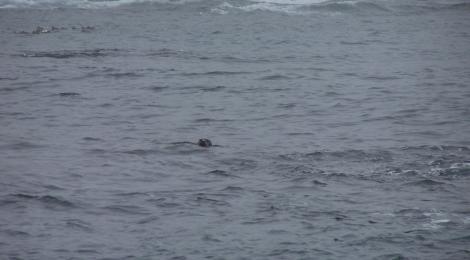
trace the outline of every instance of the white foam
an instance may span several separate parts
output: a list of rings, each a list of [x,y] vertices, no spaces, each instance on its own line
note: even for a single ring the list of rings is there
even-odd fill
[[[67,6],[71,7],[88,8],[117,7],[117,6],[135,3],[143,3],[147,2],[152,3],[170,3],[174,4],[203,1],[203,0],[134,0],[0,0],[0,8],[37,8],[60,7]],[[323,3],[331,0],[250,0],[253,4],[244,5],[249,10],[256,9],[265,10],[278,9],[281,7],[275,7],[273,6],[286,5],[307,5]]]
[[[0,8],[39,8],[62,7],[94,8],[115,7],[128,4],[139,3],[167,3],[180,4],[191,2],[196,2],[201,0],[180,0],[176,1],[172,0],[0,0]]]
[[[288,5],[307,5],[318,4],[322,3],[329,2],[329,0],[251,0],[252,2],[265,3],[269,4]]]

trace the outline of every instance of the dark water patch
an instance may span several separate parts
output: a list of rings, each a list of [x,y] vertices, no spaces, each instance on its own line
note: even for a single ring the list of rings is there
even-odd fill
[[[92,226],[91,224],[86,222],[79,219],[70,219],[66,220],[66,226],[71,229],[84,231],[87,232],[92,232],[93,230]]]
[[[21,91],[28,90],[34,85],[32,84],[26,84],[26,85],[15,87],[10,87],[12,86],[6,87],[0,87],[0,93],[3,92],[8,92]]]
[[[422,180],[405,183],[405,185],[416,186],[427,187],[431,186],[435,186],[448,185],[444,182],[441,182],[429,179],[426,179]]]
[[[32,200],[40,202],[47,207],[51,207],[56,208],[56,207],[65,208],[75,208],[76,206],[75,204],[69,201],[59,197],[48,195],[42,195],[44,196],[36,195],[32,195],[20,193],[16,194],[13,194],[9,196],[22,200],[26,201],[28,200]]]
[[[255,217],[250,220],[241,222],[242,225],[256,225],[271,224],[276,222],[279,221],[270,217],[269,218],[259,217]]]
[[[470,3],[458,3],[456,4],[452,4],[446,5],[441,8],[443,10],[449,10],[466,11],[470,11]]]
[[[440,152],[449,151],[466,152],[466,153],[470,152],[470,148],[463,146],[435,145],[423,145],[419,146],[405,146],[401,148],[401,150],[414,151],[423,151]]]
[[[49,195],[44,195],[46,196],[41,196],[37,198],[40,201],[48,205],[59,206],[64,207],[71,208],[75,207],[75,204],[71,202],[61,198]]]
[[[311,181],[312,184],[319,186],[327,186],[328,184],[327,183],[316,180]]]
[[[362,79],[366,80],[381,81],[389,81],[396,80],[400,79],[400,77],[392,76],[384,76],[374,75],[376,76],[371,76],[363,77]]]
[[[144,156],[161,153],[161,151],[156,149],[131,149],[133,150],[129,150],[121,151],[121,153],[135,155],[140,156]]]
[[[291,136],[312,136],[316,135],[314,133],[306,132],[288,132],[290,133],[286,133],[286,135]]]
[[[122,50],[116,49],[87,49],[83,50],[72,50],[50,51],[35,52],[29,51],[25,52],[19,56],[23,57],[32,58],[49,58],[58,59],[81,58],[93,58],[111,56],[115,56],[122,52]]]
[[[17,199],[7,198],[9,197],[0,199],[0,207],[6,207],[12,205],[17,205],[19,201]]]
[[[319,169],[312,165],[301,165],[281,164],[277,164],[274,169],[276,169],[271,173],[274,175],[281,176],[286,179],[293,182],[302,182],[314,177],[324,173],[324,170]]]
[[[200,193],[196,194],[194,199],[192,200],[198,204],[196,205],[205,205],[224,206],[230,206],[230,204],[229,202],[218,199],[215,199],[210,196],[210,195],[204,193]]]
[[[213,58],[222,62],[231,63],[271,63],[272,61],[273,60],[262,58],[263,57],[249,58],[244,58],[232,56],[226,55],[228,56],[223,56],[219,58]]]
[[[13,143],[5,145],[0,145],[0,149],[11,150],[23,150],[38,149],[46,147],[44,145],[36,144],[31,142],[25,141],[21,141],[19,142]]]
[[[93,137],[83,137],[82,139],[83,141],[92,142],[101,142],[104,140],[99,138]]]
[[[91,153],[89,154],[100,155],[104,155],[109,153],[113,153],[112,152],[111,150],[108,150],[100,148],[94,148],[92,149],[88,149],[87,152]]]
[[[82,95],[80,93],[72,92],[62,92],[58,94],[59,96],[64,97],[78,97]]]
[[[104,74],[105,77],[109,77],[117,79],[128,78],[133,78],[142,77],[145,75],[133,72],[122,72],[120,73],[110,73]]]
[[[342,221],[349,218],[349,217],[340,211],[334,211],[336,210],[330,211],[321,211],[313,210],[303,207],[298,207],[299,212],[299,216],[306,220],[311,220],[327,218],[336,221]]]
[[[114,194],[117,196],[130,197],[136,197],[145,196],[145,197],[149,196],[149,193],[145,192],[126,192],[124,193],[118,193]]]
[[[280,155],[280,158],[288,160],[297,161],[324,161],[339,160],[355,162],[391,162],[393,159],[393,154],[389,151],[384,151],[378,150],[374,151],[354,150],[345,150],[343,151],[317,151],[309,153],[299,153]]]
[[[18,79],[18,77],[0,77],[0,81],[13,81]]]
[[[240,177],[227,172],[228,171],[218,170],[214,170],[207,172],[206,175],[218,177],[231,178],[240,178]]]
[[[146,56],[153,57],[172,58],[179,58],[188,59],[197,57],[199,56],[194,53],[189,51],[182,50],[178,50],[167,48],[161,48],[161,49],[149,51],[146,55]]]
[[[245,189],[241,187],[235,186],[228,186],[224,188],[220,191],[227,192],[243,192]]]
[[[335,91],[328,91],[326,92],[325,92],[324,96],[329,97],[335,97],[343,95]]]
[[[200,89],[205,92],[214,92],[221,91],[227,88],[225,86],[221,86],[219,85],[220,86],[208,87],[201,87]]]
[[[75,250],[74,252],[79,254],[82,255],[97,255],[101,254],[101,252],[97,250],[91,249],[77,249],[79,250]]]
[[[368,43],[367,42],[359,41],[355,42],[349,41],[340,41],[340,44],[345,45],[368,45]]]
[[[454,241],[469,242],[470,242],[470,235],[465,235],[467,236],[462,236],[453,238],[450,240]]]
[[[206,234],[202,236],[201,240],[205,241],[206,242],[222,242],[221,240],[214,237],[215,236],[208,234]]]
[[[295,257],[293,256],[299,257],[307,255],[308,251],[304,250],[286,249],[275,249],[266,255],[269,257],[279,257],[284,256]]]
[[[198,123],[203,123],[220,122],[231,122],[236,120],[228,119],[222,119],[206,118],[196,118],[198,119],[194,119],[193,122]]]
[[[139,215],[144,215],[151,214],[145,208],[134,205],[112,205],[101,208],[107,211],[120,214]]]
[[[3,229],[5,230],[0,230],[0,234],[3,234],[12,237],[30,237],[31,235],[27,232],[18,230],[8,229]]]
[[[331,1],[326,1],[328,2],[317,4],[313,4],[301,7],[300,10],[311,11],[325,11],[329,12],[352,13],[368,13],[366,14],[375,13],[386,13],[391,11],[384,6],[377,3],[368,2],[364,1],[347,1],[343,2]]]
[[[405,4],[395,5],[394,8],[396,11],[401,12],[408,14],[419,14],[431,12],[452,11],[461,11],[465,12],[470,10],[470,3],[451,3],[439,2],[429,1],[428,3],[424,2],[418,5],[414,4]]]
[[[179,203],[174,201],[176,199],[174,198],[167,198],[164,197],[160,198],[152,198],[145,201],[147,201],[153,204],[158,207],[163,208],[171,209],[172,208],[177,208],[183,206]]]
[[[161,92],[170,88],[169,86],[151,86],[153,87],[149,87],[149,89],[155,92]]]
[[[144,224],[153,223],[159,220],[160,218],[156,216],[149,216],[151,217],[147,217],[140,219],[141,220],[137,221],[137,224],[141,224],[140,225]]]
[[[278,74],[274,74],[272,75],[264,76],[257,79],[262,80],[288,80],[296,78],[299,78],[300,76],[295,77],[284,75]]]
[[[42,187],[48,190],[50,190],[61,191],[66,190],[66,189],[56,185],[50,184],[44,184],[46,185],[42,185]]]
[[[210,151],[214,147],[216,147],[214,144],[213,147],[207,148],[208,147],[201,147],[196,144],[198,143],[192,142],[175,142],[168,145],[162,150],[162,152],[167,153],[171,153],[177,155],[188,155],[202,153]]]
[[[377,256],[371,259],[376,260],[408,260],[409,258],[404,256],[404,255],[397,253],[395,254],[386,254]]]
[[[242,158],[225,158],[227,159],[223,159],[216,161],[220,164],[230,168],[230,170],[234,171],[247,170],[253,170],[258,166],[258,162],[254,160]]]
[[[251,74],[254,72],[238,71],[209,71],[207,72],[201,72],[183,73],[179,74],[179,75],[187,77],[198,77],[203,76],[201,77],[208,76],[230,76],[247,74]]]

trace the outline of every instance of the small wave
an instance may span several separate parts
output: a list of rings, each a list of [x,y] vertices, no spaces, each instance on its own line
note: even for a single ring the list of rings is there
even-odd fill
[[[225,192],[227,191],[234,192],[240,192],[244,191],[244,188],[236,186],[228,186],[223,189],[221,190]]]
[[[226,89],[226,88],[227,87],[223,86],[218,85],[220,86],[208,87],[201,87],[201,90],[205,92],[215,92],[220,91]]]
[[[92,225],[84,221],[77,219],[70,219],[66,221],[66,223],[67,227],[72,229],[84,231],[89,232],[93,231]]]
[[[423,180],[406,183],[405,185],[417,186],[421,186],[425,187],[434,186],[446,185],[446,183],[432,180],[430,179],[427,179]]]
[[[21,237],[26,237],[30,236],[30,234],[26,232],[17,230],[7,229],[5,230],[1,230],[0,233],[7,234],[5,235],[16,237],[20,236]]]
[[[432,169],[432,173],[442,176],[447,177],[463,177],[470,176],[470,163],[466,162],[464,163],[456,163],[452,164],[449,168],[436,168]]]
[[[154,222],[160,219],[159,217],[155,216],[149,216],[151,217],[147,217],[142,219],[137,222],[137,224],[145,224]]]
[[[367,42],[357,41],[359,42],[345,41],[340,41],[340,44],[345,45],[368,45],[368,43]]]
[[[234,12],[269,12],[302,15],[314,13],[331,13],[335,14],[339,13],[366,14],[403,13],[419,13],[433,11],[466,11],[470,10],[470,3],[465,2],[461,3],[447,3],[440,1],[411,1],[406,4],[399,4],[392,1],[352,0],[249,0],[245,1],[221,0],[113,0],[46,0],[4,0],[0,2],[0,9],[16,9],[18,8],[39,9],[78,8],[85,9],[116,8],[122,6],[131,6],[139,8],[158,5],[160,10],[168,9],[173,10],[179,8],[201,12],[201,10],[217,14],[223,15]],[[89,30],[86,26],[81,32],[89,32],[95,30],[91,26]],[[36,30],[40,33],[55,32],[52,30]],[[215,35],[221,31],[215,31]],[[30,34],[30,32],[24,32]]]
[[[210,71],[206,72],[201,72],[183,73],[182,73],[178,75],[189,77],[204,76],[226,76],[235,75],[250,74],[253,72],[239,71]]]
[[[365,13],[378,12],[382,13],[391,11],[388,8],[378,3],[367,1],[326,1],[322,3],[313,4],[302,7],[303,10],[316,11],[322,11],[343,13],[358,12]]]
[[[362,79],[368,80],[381,81],[386,81],[397,80],[401,78],[394,76],[384,76],[376,75],[374,76],[369,76]]]
[[[146,56],[153,57],[172,58],[184,58],[182,59],[196,58],[199,56],[194,53],[189,51],[172,49],[168,48],[163,48],[156,50],[152,50],[147,53]]]
[[[182,0],[178,1],[166,0],[46,0],[48,1],[40,0],[5,0],[0,3],[0,8],[8,9],[17,8],[34,8],[41,9],[64,8],[87,8],[85,9],[103,8],[118,7],[124,5],[128,5],[140,3],[159,3],[163,4],[168,3],[178,3],[191,2],[191,0],[187,1]]]
[[[309,153],[299,154],[296,153],[294,154],[281,155],[282,158],[289,160],[327,160],[340,159],[348,161],[356,161],[360,162],[364,161],[375,162],[387,162],[392,161],[393,157],[391,152],[379,150],[377,151],[350,150],[349,150],[343,151],[317,151]]]
[[[455,151],[466,152],[470,152],[470,148],[469,148],[465,146],[456,146],[436,145],[423,145],[421,146],[406,146],[401,148],[402,150],[417,151]]]
[[[0,92],[5,92],[9,93],[7,92],[21,91],[25,91],[30,89],[32,87],[30,86],[20,86],[18,87],[0,87]]]
[[[206,118],[197,118],[199,119],[194,119],[193,122],[198,123],[202,123],[219,122],[231,122],[235,120],[229,119],[222,119]]]
[[[423,1],[419,3],[415,3],[403,4],[393,5],[393,9],[399,12],[409,14],[417,14],[429,12],[454,11],[470,11],[470,3],[466,2],[462,3],[450,3],[431,1],[425,2],[427,1]]]
[[[230,206],[230,204],[229,202],[218,199],[211,198],[209,195],[202,193],[198,193],[193,201],[199,205],[204,205],[204,204],[220,206]]]
[[[116,78],[114,79],[129,78],[133,78],[142,77],[143,75],[138,73],[132,72],[121,72],[117,73],[109,73],[104,75],[105,77]]]
[[[0,77],[0,81],[6,80],[11,81],[17,80],[19,78],[17,77]]]
[[[38,149],[44,147],[41,145],[26,141],[20,141],[22,142],[11,143],[13,144],[2,145],[1,144],[0,149],[15,150],[34,149]]]
[[[404,260],[408,259],[407,257],[401,254],[386,254],[378,256],[377,256],[371,259],[376,260]]]
[[[275,75],[262,76],[264,77],[259,78],[259,80],[285,80],[292,79],[291,77],[283,75],[277,74],[273,74]]]
[[[161,92],[165,90],[169,89],[169,86],[154,86],[147,88],[155,92]]]
[[[141,207],[133,205],[110,205],[102,208],[105,209],[105,210],[117,213],[131,214],[134,215],[143,215],[150,214],[147,210]]]
[[[82,140],[92,142],[96,142],[103,141],[102,139],[93,137],[86,137],[82,138]]]
[[[222,170],[215,170],[205,173],[208,175],[220,177],[233,178],[241,178],[238,176],[234,175]]]
[[[80,96],[80,94],[75,92],[62,92],[58,94],[59,96],[64,97],[76,97]]]
[[[203,147],[199,147],[196,143],[190,142],[174,142],[167,146],[161,151],[164,152],[169,153],[177,155],[189,155],[193,154],[204,153],[209,151],[211,150]]]
[[[50,51],[33,52],[29,51],[25,52],[19,56],[23,57],[32,58],[49,58],[58,59],[81,58],[94,58],[115,55],[121,51],[118,49],[90,49],[86,50],[72,50]]]
[[[49,206],[55,207],[57,206],[67,208],[71,208],[75,207],[75,204],[69,201],[55,196],[49,195],[40,196],[36,195],[32,195],[20,193],[11,195],[13,197],[25,200],[35,200],[44,203],[45,205],[51,207]]]
[[[134,149],[130,150],[122,151],[122,153],[134,155],[141,156],[146,156],[148,155],[160,153],[160,151],[155,149]]]
[[[470,235],[465,236],[457,237],[456,237],[451,240],[456,241],[469,242],[470,240]]]

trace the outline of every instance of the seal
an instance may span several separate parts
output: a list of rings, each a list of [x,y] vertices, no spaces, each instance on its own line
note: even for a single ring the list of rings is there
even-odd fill
[[[202,138],[203,139],[199,139],[197,145],[201,147],[210,147],[212,146],[212,142],[208,139]]]

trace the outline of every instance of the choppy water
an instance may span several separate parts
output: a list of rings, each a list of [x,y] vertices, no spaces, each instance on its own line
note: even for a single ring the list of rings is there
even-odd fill
[[[0,0],[0,259],[470,259],[470,1],[458,1],[217,1],[158,2],[154,1],[37,1]],[[189,143],[205,137],[219,146],[205,148]]]

